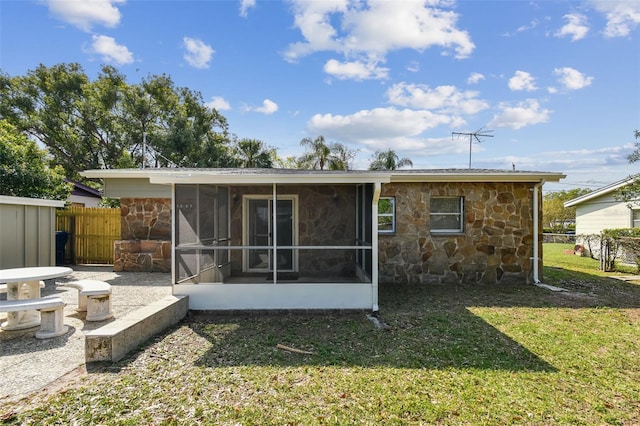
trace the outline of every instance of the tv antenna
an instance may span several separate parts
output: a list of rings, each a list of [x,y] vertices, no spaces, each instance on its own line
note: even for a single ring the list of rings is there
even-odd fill
[[[471,162],[472,144],[475,138],[478,144],[482,142],[479,138],[490,137],[494,137],[494,135],[490,134],[494,130],[483,130],[483,127],[474,132],[452,132],[452,138],[453,135],[464,136],[469,136],[469,169],[471,169]]]

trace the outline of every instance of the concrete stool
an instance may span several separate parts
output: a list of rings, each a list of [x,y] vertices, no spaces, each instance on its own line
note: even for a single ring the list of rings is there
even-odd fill
[[[95,280],[80,280],[61,284],[64,286],[71,287],[78,290],[78,304],[77,311],[87,311],[86,321],[102,321],[113,317],[111,298],[111,286],[106,282]]]
[[[59,336],[64,334],[68,331],[68,327],[64,325],[64,309],[65,303],[58,297],[46,297],[37,299],[27,299],[4,301],[0,301],[0,310],[8,313],[7,322],[2,324],[2,328],[6,330],[16,330],[21,328],[16,315],[11,315],[24,310],[31,309],[40,311],[41,316],[40,321],[40,327],[35,336],[38,338],[50,338]]]

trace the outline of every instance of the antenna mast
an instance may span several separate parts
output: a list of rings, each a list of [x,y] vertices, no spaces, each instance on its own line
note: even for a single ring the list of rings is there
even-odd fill
[[[469,169],[471,169],[471,163],[472,143],[474,139],[479,143],[481,143],[480,137],[494,137],[494,135],[490,134],[494,130],[484,130],[481,128],[474,132],[452,132],[452,138],[453,135],[464,136],[469,136]]]

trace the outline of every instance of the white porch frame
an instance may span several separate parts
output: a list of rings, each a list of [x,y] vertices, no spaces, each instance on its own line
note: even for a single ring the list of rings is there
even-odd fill
[[[329,182],[322,181],[323,174],[315,174],[315,179],[300,183],[300,175],[284,182],[265,182],[264,177],[251,183],[262,186],[266,183],[272,183],[272,194],[251,195],[247,193],[243,199],[243,208],[246,198],[274,199],[272,218],[273,243],[269,248],[273,250],[272,281],[263,283],[224,283],[218,282],[182,283],[173,285],[173,295],[189,295],[189,308],[195,310],[315,310],[326,309],[367,310],[378,311],[378,226],[377,215],[381,184],[389,180],[389,174],[374,173],[374,177],[370,176],[362,179],[362,174],[354,174],[343,173],[342,179],[337,179],[334,174],[329,175]],[[276,224],[277,216],[275,212],[278,199],[298,199],[296,194],[278,194],[278,183],[293,183],[299,185],[324,183],[328,185],[343,184],[351,185],[372,184],[373,192],[369,213],[371,214],[371,246],[298,246],[297,235],[293,246],[277,246]],[[323,283],[299,281],[295,282],[278,281],[276,259],[278,249],[292,249],[296,252],[301,249],[314,249],[320,251],[324,249],[371,250],[371,282],[327,282]],[[212,181],[203,182],[199,179],[172,179],[173,222],[175,227],[176,213],[175,203],[176,197],[175,184],[185,184],[248,185],[248,182]],[[175,232],[173,232],[172,275],[172,282],[176,283],[175,256]],[[248,245],[243,234],[243,246],[228,246],[223,249],[230,250],[256,248]],[[203,246],[189,246],[193,249],[208,249]],[[298,220],[296,216],[295,223],[297,228]],[[247,213],[243,209],[243,216]],[[243,217],[243,224],[247,218]]]

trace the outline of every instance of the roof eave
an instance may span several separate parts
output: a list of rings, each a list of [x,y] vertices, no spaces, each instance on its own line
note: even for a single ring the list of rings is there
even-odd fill
[[[391,177],[391,183],[410,182],[544,182],[558,182],[567,176],[560,173],[516,173],[506,172],[504,173],[449,173],[445,174],[441,173],[399,174],[393,174]]]
[[[564,203],[564,207],[572,207],[587,201],[606,195],[615,191],[635,181],[637,177],[630,177],[614,183],[581,196],[568,201]]]

